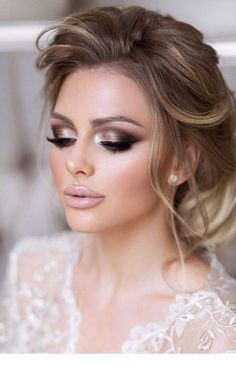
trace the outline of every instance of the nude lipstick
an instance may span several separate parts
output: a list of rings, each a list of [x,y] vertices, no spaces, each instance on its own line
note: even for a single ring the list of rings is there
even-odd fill
[[[64,192],[64,199],[66,204],[71,207],[81,209],[90,208],[94,207],[104,200],[105,196],[101,195],[84,185],[80,184],[73,184],[66,187],[63,192]]]

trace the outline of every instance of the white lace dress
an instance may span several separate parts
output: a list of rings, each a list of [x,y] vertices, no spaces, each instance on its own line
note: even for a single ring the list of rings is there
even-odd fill
[[[9,257],[9,266],[1,295],[0,328],[0,348],[2,353],[75,353],[80,339],[80,331],[81,313],[77,305],[72,289],[72,277],[75,265],[80,255],[80,240],[83,234],[70,231],[65,231],[46,237],[31,237],[23,239],[16,244]],[[156,322],[154,317],[144,325],[137,325],[131,328],[128,335],[120,349],[120,353],[203,353],[236,352],[236,281],[228,275],[216,257],[214,253],[207,253],[206,257],[211,266],[206,286],[203,290],[192,293],[178,293],[170,306],[167,317],[160,323]]]

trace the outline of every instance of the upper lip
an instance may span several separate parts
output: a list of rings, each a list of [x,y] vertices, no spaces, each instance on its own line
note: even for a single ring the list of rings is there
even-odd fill
[[[87,187],[87,186],[81,184],[77,185],[78,184],[73,184],[66,187],[65,186],[64,193],[66,195],[80,196],[91,197],[103,197],[105,196],[101,195]]]

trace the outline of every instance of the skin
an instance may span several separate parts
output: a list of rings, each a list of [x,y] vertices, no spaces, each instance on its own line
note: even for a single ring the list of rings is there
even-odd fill
[[[171,302],[176,292],[169,286],[163,276],[163,266],[166,262],[178,258],[177,248],[168,225],[168,213],[163,203],[153,190],[148,177],[148,161],[151,143],[151,129],[153,121],[151,110],[142,90],[133,80],[113,70],[98,68],[86,70],[80,70],[68,76],[61,88],[55,107],[54,112],[70,119],[75,127],[68,127],[60,117],[50,119],[51,126],[60,126],[60,136],[75,138],[75,143],[61,149],[53,145],[50,150],[50,164],[57,191],[63,207],[68,224],[73,230],[86,233],[81,244],[81,257],[74,274],[73,285],[78,304],[87,320],[86,327],[82,325],[83,341],[80,351],[86,349],[86,342],[90,349],[93,336],[87,328],[99,328],[99,338],[103,339],[97,345],[96,352],[99,347],[108,351],[127,336],[128,329],[134,324],[145,322],[152,317],[158,318],[156,307],[158,303],[163,305],[159,311],[160,321],[167,313],[165,304]],[[90,209],[76,209],[70,207],[64,202],[63,188],[75,182],[84,184],[105,197],[102,203]],[[114,153],[99,145],[99,141],[114,140],[118,134],[113,127],[134,136],[137,140],[128,151]],[[194,277],[194,287],[202,284],[205,277],[206,267],[195,258],[191,258],[185,265],[192,286]],[[116,121],[93,129],[88,121],[95,118],[120,115],[132,118],[140,123],[141,127],[125,122]],[[169,268],[169,278],[178,287],[180,283],[180,273],[179,266],[173,263]],[[175,162],[173,157],[170,171],[163,171],[166,176],[166,184],[170,187],[171,183],[168,179]],[[178,170],[179,181],[186,179],[185,170]],[[117,336],[109,337],[109,329],[116,328]],[[133,310],[136,302],[142,302],[142,310]],[[124,314],[128,309],[129,314],[124,322]],[[100,328],[109,328],[103,333]]]

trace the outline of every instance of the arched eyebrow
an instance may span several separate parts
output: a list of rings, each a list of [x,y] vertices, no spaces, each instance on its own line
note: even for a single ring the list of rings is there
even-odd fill
[[[117,115],[115,116],[109,116],[105,117],[97,118],[90,120],[90,123],[93,128],[96,128],[107,123],[118,121],[119,122],[124,122],[132,124],[138,126],[142,128],[146,128],[144,126],[137,121],[129,117],[126,117],[121,115]],[[61,120],[67,124],[68,125],[74,128],[75,126],[72,120],[69,118],[57,112],[52,112],[51,117],[51,118],[55,118]]]

